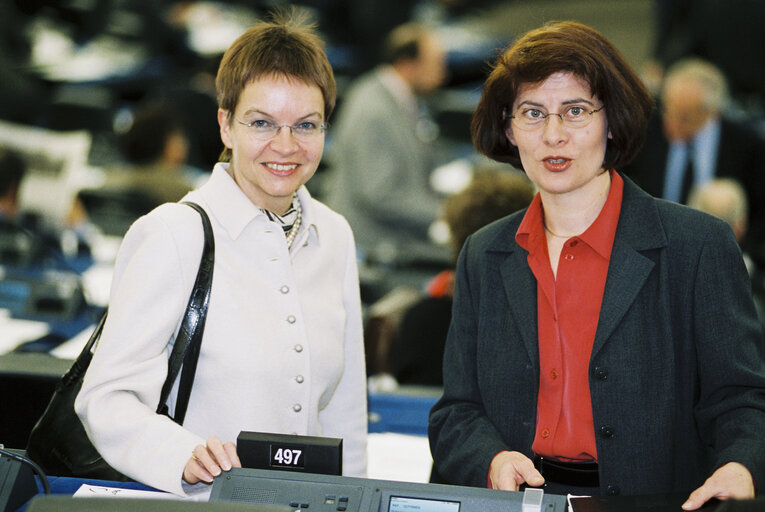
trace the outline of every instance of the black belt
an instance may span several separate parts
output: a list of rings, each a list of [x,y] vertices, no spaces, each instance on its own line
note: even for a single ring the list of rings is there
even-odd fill
[[[545,457],[539,456],[535,458],[535,466],[540,472],[546,481],[567,485],[579,487],[599,487],[599,479],[598,466],[597,462],[565,462],[551,459]]]

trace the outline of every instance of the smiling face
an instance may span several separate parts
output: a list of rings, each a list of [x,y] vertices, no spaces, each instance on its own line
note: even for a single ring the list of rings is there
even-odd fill
[[[607,176],[602,168],[607,141],[610,136],[604,108],[591,116],[585,126],[567,126],[558,115],[550,115],[541,126],[528,130],[517,128],[512,121],[505,132],[509,141],[518,148],[523,168],[529,177],[538,187],[542,194],[565,194],[595,186],[596,177]],[[580,107],[587,112],[603,107],[602,102],[591,93],[587,82],[568,72],[557,72],[538,84],[521,84],[513,106],[513,116],[532,108],[532,115],[581,111],[571,108]]]
[[[286,212],[290,206],[293,193],[313,176],[319,164],[324,146],[324,134],[320,134],[307,141],[295,139],[288,127],[301,123],[324,124],[324,99],[319,87],[294,79],[272,75],[262,77],[248,84],[244,89],[232,118],[225,109],[218,112],[221,138],[224,144],[232,153],[229,171],[238,185],[254,204],[279,214]],[[253,130],[239,122],[265,121],[284,126],[271,140],[261,140],[253,135]]]

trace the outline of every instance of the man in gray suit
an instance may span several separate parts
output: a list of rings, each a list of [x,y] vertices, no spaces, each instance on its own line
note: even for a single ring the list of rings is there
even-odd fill
[[[409,257],[433,254],[434,245],[428,239],[428,229],[436,217],[441,200],[428,183],[433,164],[433,144],[439,129],[420,107],[420,98],[440,88],[446,76],[445,52],[434,32],[417,24],[405,24],[394,29],[388,37],[383,50],[383,64],[357,79],[343,99],[337,123],[333,126],[328,150],[329,170],[328,203],[347,218],[353,229],[357,244],[365,256],[372,260],[390,261],[399,258],[404,250]]]

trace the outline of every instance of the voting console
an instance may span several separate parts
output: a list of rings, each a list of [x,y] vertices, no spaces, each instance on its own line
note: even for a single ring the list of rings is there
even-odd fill
[[[566,496],[534,494],[530,496],[522,492],[512,492],[448,485],[404,482],[304,473],[294,473],[244,468],[236,468],[215,479],[211,494],[210,501],[287,506],[307,512],[567,512]]]

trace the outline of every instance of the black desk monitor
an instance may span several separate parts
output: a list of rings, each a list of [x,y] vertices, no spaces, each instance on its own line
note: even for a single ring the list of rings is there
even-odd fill
[[[243,467],[247,468],[291,471],[332,475],[342,475],[342,439],[337,438],[245,431],[241,431],[237,438],[237,451]]]

